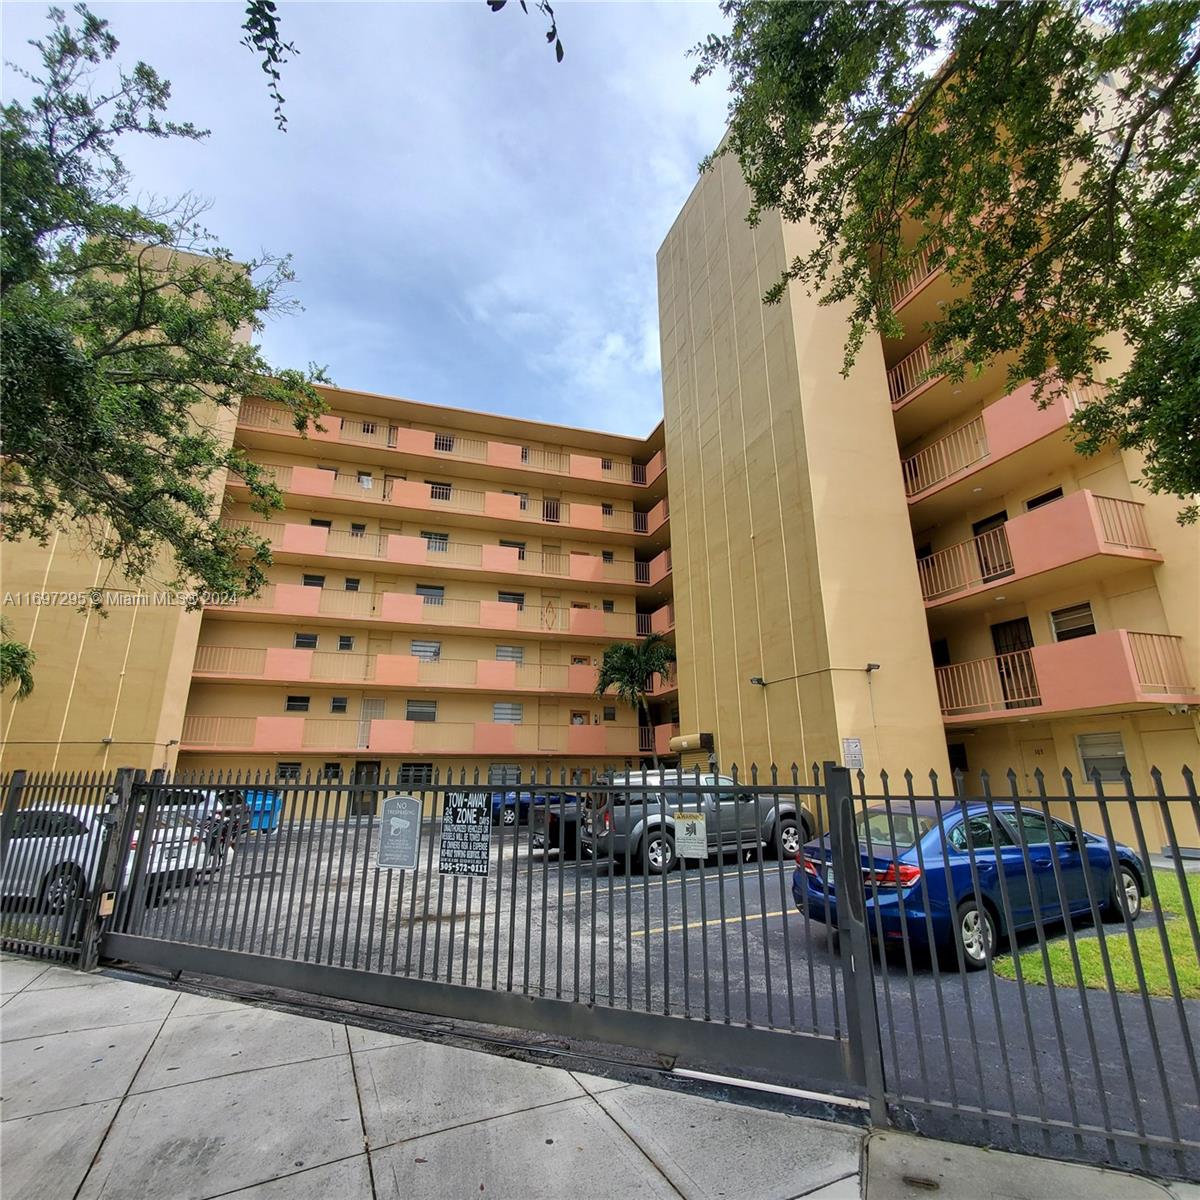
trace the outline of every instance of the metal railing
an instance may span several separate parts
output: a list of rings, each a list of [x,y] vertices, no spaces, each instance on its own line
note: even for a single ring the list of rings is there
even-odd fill
[[[946,716],[1003,711],[1007,709],[1037,707],[1042,703],[1032,655],[1028,649],[940,667],[935,671],[941,712]]]
[[[266,648],[211,645],[198,645],[193,667],[194,673],[209,673],[256,676],[262,675],[265,667]]]
[[[894,366],[887,371],[889,390],[892,404],[897,405],[930,380],[933,364],[930,352],[930,344],[928,339]]]
[[[928,600],[937,599],[1011,575],[1014,567],[1005,527],[1001,526],[917,560],[918,571],[923,599]]]
[[[255,717],[234,717],[195,715],[185,715],[182,723],[181,742],[186,745],[237,747],[251,747],[254,743],[257,723]]]
[[[1200,941],[1200,880],[1184,856],[1200,846],[1200,798],[1188,767],[1168,786],[1156,768],[1140,790],[1127,770],[1077,783],[1072,773],[939,778],[933,771],[868,781],[830,763],[821,771],[638,772],[597,765],[504,780],[410,768],[351,784],[330,776],[242,772],[102,777],[7,777],[0,836],[5,878],[0,947],[80,961],[112,960],[545,1033],[654,1051],[678,1066],[828,1093],[864,1104],[874,1125],[1176,1177],[1200,1177],[1200,1076],[1194,1027]],[[69,846],[56,821],[79,814],[95,832]],[[326,735],[312,722],[314,749],[350,749],[341,730]],[[85,886],[62,889],[74,869]]]
[[[890,286],[890,302],[893,309],[898,309],[921,284],[942,269],[941,260],[931,263],[931,258],[940,248],[936,245],[927,245],[913,253],[910,258],[911,266],[909,271],[902,277],[893,281]]]
[[[1127,636],[1141,690],[1148,693],[1165,694],[1190,694],[1193,690],[1183,652],[1183,640],[1180,636],[1135,632],[1129,632]]]
[[[1107,544],[1126,548],[1154,550],[1144,521],[1144,505],[1136,502],[1098,495],[1093,495],[1100,519],[1103,537]]]
[[[902,464],[906,495],[913,496],[974,465],[988,456],[989,450],[983,418],[977,417],[904,460]]]
[[[434,451],[441,456],[477,461],[486,461],[488,454],[488,442],[484,439],[464,436],[456,433],[439,432],[434,435]]]

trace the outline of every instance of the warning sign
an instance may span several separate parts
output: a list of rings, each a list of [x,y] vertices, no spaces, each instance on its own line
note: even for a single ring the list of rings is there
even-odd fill
[[[485,792],[451,794],[447,797],[442,820],[439,856],[439,872],[444,875],[483,877],[488,876],[491,829],[491,796]]]
[[[418,864],[422,809],[421,801],[412,796],[398,795],[384,799],[381,806],[379,847],[377,857],[377,866],[382,869],[415,870]]]
[[[676,853],[681,857],[706,859],[709,852],[707,839],[705,814],[697,811],[676,811],[671,814],[674,824]]]

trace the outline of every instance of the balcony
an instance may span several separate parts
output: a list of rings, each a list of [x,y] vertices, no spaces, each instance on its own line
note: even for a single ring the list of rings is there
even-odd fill
[[[669,603],[650,613],[640,612],[636,614],[636,632],[638,637],[644,637],[654,633],[665,635],[675,630],[675,608],[673,603]]]
[[[679,688],[677,668],[673,663],[664,674],[656,673],[652,675],[647,688],[647,694],[652,698],[657,699],[678,693]]]
[[[511,580],[543,579],[617,588],[660,585],[671,572],[671,556],[668,548],[650,560],[618,559],[583,552],[543,553],[516,547],[443,540],[391,533],[369,534],[302,524],[224,518],[221,523],[228,529],[245,529],[269,542],[273,553],[280,561],[296,561],[307,564],[328,560],[353,567],[370,561],[413,570],[416,574],[427,575],[431,568],[445,575],[481,576]]]
[[[969,367],[963,379],[956,382],[944,374],[935,372],[930,340],[926,339],[887,370],[887,380],[896,428],[901,442],[910,441],[923,431],[935,429],[955,415],[981,403],[1005,385],[1008,360],[998,360],[978,369]]]
[[[376,688],[393,687],[414,690],[479,691],[502,694],[524,692],[548,694],[594,695],[598,676],[598,668],[588,665],[543,664],[508,661],[440,658],[432,659],[403,654],[369,654],[276,647],[262,648],[216,645],[199,645],[192,672],[194,679],[264,683],[309,683],[364,682]]]
[[[304,509],[324,514],[372,512],[386,519],[394,512],[428,514],[447,524],[504,530],[514,524],[560,529],[584,537],[607,540],[628,535],[633,542],[660,537],[668,527],[669,511],[665,496],[645,512],[603,503],[568,502],[553,498],[540,498],[450,484],[386,478],[366,471],[339,473],[317,467],[264,465],[264,469],[285,496],[289,510]],[[243,478],[232,475],[227,489],[234,497],[248,500],[250,494]]]
[[[236,421],[239,444],[270,449],[280,448],[277,438],[294,444],[303,438],[315,445],[342,445],[359,448],[365,460],[383,465],[411,465],[419,468],[447,462],[466,464],[483,478],[549,477],[594,485],[606,494],[661,488],[666,462],[660,449],[643,464],[595,455],[552,451],[497,440],[463,435],[456,430],[427,430],[392,424],[384,417],[328,414],[322,418],[323,431],[310,426],[305,436],[296,430],[289,412],[280,407],[252,399],[243,402]]]
[[[313,718],[290,716],[225,717],[188,714],[184,718],[180,749],[184,752],[263,754],[345,751],[368,751],[379,756],[419,754],[465,756],[526,755],[566,755],[582,757],[631,756],[638,753],[638,734],[635,726],[506,724],[490,722],[416,722],[395,719]]]
[[[1045,715],[1074,715],[1139,706],[1200,703],[1185,666],[1181,638],[1169,635],[1114,630],[1062,642],[1036,646],[1028,650],[936,668],[940,706],[946,725],[976,724],[981,721],[1010,722]]]
[[[1046,408],[1038,408],[1033,399],[1034,385],[1030,382],[985,408],[981,414],[901,461],[908,504],[922,524],[931,524],[965,507],[969,496],[972,504],[991,498],[999,498],[1031,478],[1066,467],[1078,457],[1068,430],[1071,416],[1090,396],[1083,388],[1055,398]]]
[[[1108,575],[1164,559],[1152,546],[1143,520],[1143,504],[1080,491],[1021,515],[999,527],[918,560],[918,572],[926,608],[938,608],[953,604],[960,611],[984,607],[1001,587],[1007,601],[1018,601],[1043,590],[1064,588],[1102,573]]]
[[[670,740],[679,735],[680,727],[678,723],[670,723],[652,726],[638,726],[638,733],[639,753],[644,754],[653,754],[663,757],[671,754],[670,745]]]
[[[635,637],[638,614],[632,612],[606,612],[598,608],[580,609],[553,603],[519,605],[505,602],[444,598],[440,603],[413,593],[345,591],[292,584],[268,584],[259,596],[228,605],[206,605],[206,617],[328,624],[344,627],[350,622],[411,631],[436,629],[490,632],[516,632],[538,637],[553,635],[586,640],[627,640]]]

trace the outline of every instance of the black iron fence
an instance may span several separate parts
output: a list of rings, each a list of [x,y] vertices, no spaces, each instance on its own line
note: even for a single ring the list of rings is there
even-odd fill
[[[95,955],[653,1050],[677,1067],[785,1084],[870,1106],[872,1119],[968,1140],[1191,1177],[1200,1174],[1200,1083],[1196,1047],[1200,1008],[1200,860],[1200,807],[1190,771],[1173,792],[1156,772],[1149,795],[1096,777],[1079,796],[1068,773],[1053,794],[1039,775],[1034,796],[957,777],[948,796],[907,776],[899,789],[828,764],[823,771],[593,774],[585,784],[543,776],[495,788],[476,777],[362,784],[233,774],[162,777],[21,777],[5,783],[3,946],[93,962]]]

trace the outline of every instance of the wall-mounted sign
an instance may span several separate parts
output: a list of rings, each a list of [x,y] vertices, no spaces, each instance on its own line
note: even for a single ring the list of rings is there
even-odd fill
[[[856,737],[846,737],[841,739],[843,765],[850,769],[864,769],[864,760],[861,739]]]

